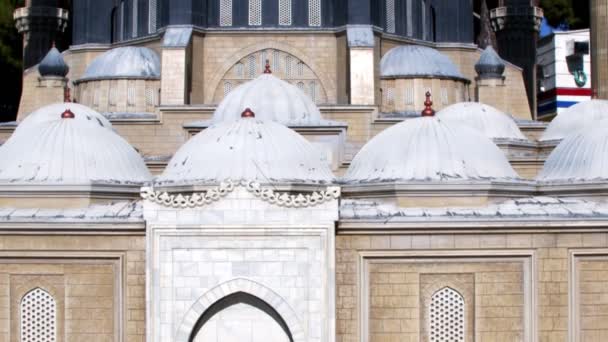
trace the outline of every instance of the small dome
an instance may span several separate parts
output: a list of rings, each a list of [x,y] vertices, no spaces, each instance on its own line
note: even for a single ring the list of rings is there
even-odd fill
[[[41,76],[45,77],[49,76],[60,77],[64,77],[68,74],[69,70],[68,65],[64,62],[63,56],[54,45],[47,54],[38,65],[38,69]]]
[[[568,108],[556,116],[548,126],[540,140],[542,141],[559,140],[576,131],[590,125],[595,125],[600,120],[608,117],[608,100],[590,100],[588,101],[580,102]]]
[[[547,182],[556,181],[569,181],[576,180],[580,181],[601,180],[608,180],[608,142],[608,120],[601,120],[592,125],[579,130],[563,139],[559,144],[552,152],[547,159],[542,170],[536,180]]]
[[[493,48],[492,46],[487,46],[485,50],[482,53],[479,60],[475,65],[475,69],[480,78],[500,78],[503,76],[505,69],[505,64],[504,62]]]
[[[163,174],[158,178],[158,182],[189,183],[218,183],[225,180],[239,181],[240,180],[257,181],[261,183],[328,183],[334,180],[327,161],[322,159],[322,153],[318,151],[304,138],[292,130],[278,123],[249,117],[234,121],[217,123],[196,135],[180,148],[168,164]]]
[[[381,77],[388,78],[406,78],[427,77],[442,78],[465,79],[457,67],[449,57],[432,48],[416,45],[405,45],[396,47],[387,52],[381,60]]]
[[[9,182],[58,183],[78,184],[95,182],[108,183],[139,183],[150,180],[151,176],[142,158],[133,147],[115,132],[97,123],[93,124],[86,118],[87,112],[82,112],[71,104],[65,104],[59,111],[55,112],[54,119],[44,116],[38,116],[45,120],[33,121],[19,128],[0,149],[0,181]]]
[[[258,119],[275,121],[286,125],[293,126],[301,125],[306,126],[319,125],[323,122],[320,111],[310,97],[296,87],[270,74],[264,74],[251,81],[245,83],[232,90],[220,103],[213,116],[213,122],[232,121],[238,119],[245,108],[251,108],[257,115]]]
[[[154,50],[143,47],[123,47],[112,49],[95,58],[87,68],[81,80],[105,79],[122,78],[151,79],[159,79],[161,70],[160,59],[158,55]]]
[[[471,128],[458,124],[445,122],[436,117],[421,117],[404,121],[381,132],[363,147],[353,160],[344,178],[349,183],[365,183],[403,181],[438,181],[461,180],[503,179],[514,179],[518,177],[501,150],[490,140]]]
[[[495,108],[488,105],[476,102],[461,102],[449,106],[438,112],[437,116],[441,119],[447,122],[461,123],[477,130],[482,134],[491,139],[510,139],[527,140],[520,130],[516,123],[511,117]]]
[[[19,125],[17,129],[41,123],[47,122],[56,121],[58,117],[58,113],[60,114],[68,109],[77,115],[75,115],[75,120],[84,121],[91,124],[107,128],[112,129],[112,124],[107,119],[107,118],[98,112],[86,106],[76,103],[66,102],[68,103],[57,103],[45,106],[38,109],[27,116]]]

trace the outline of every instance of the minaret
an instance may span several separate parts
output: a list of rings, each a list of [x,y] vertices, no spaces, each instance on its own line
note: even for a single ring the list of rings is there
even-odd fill
[[[608,0],[590,0],[590,16],[591,40],[590,44],[591,52],[591,61],[592,65],[591,69],[592,75],[591,79],[592,83],[593,95],[595,98],[608,99]]]
[[[26,0],[24,7],[17,8],[13,15],[16,27],[19,33],[23,34],[23,56],[24,70],[40,62],[47,53],[53,41],[57,40],[58,36],[64,32],[68,23],[68,10],[58,7],[59,1],[55,0]]]
[[[538,7],[538,0],[499,0],[498,7],[491,11],[491,15],[492,25],[495,32],[498,44],[498,51],[504,59],[522,68],[530,107],[532,113],[536,113],[536,95],[537,91],[536,78],[536,59],[538,34],[543,14],[542,9]]]

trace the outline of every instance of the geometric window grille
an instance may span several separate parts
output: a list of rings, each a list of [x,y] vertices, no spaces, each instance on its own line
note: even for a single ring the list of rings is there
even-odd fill
[[[224,85],[224,96],[228,95],[231,92],[232,88],[232,84],[229,82],[225,82]]]
[[[262,25],[262,0],[249,0],[249,25],[253,26],[257,26]]]
[[[406,7],[407,5],[407,36],[410,37],[412,36],[413,32],[413,15],[412,10],[413,12],[412,4],[412,0],[407,0]]]
[[[148,5],[148,33],[155,33],[157,29],[157,0],[149,0]]]
[[[135,106],[135,82],[130,80],[129,82],[128,80],[127,97],[127,102],[128,106]]]
[[[298,62],[296,65],[296,69],[298,77],[299,76],[303,76],[304,70],[304,64],[303,62]]]
[[[292,23],[292,15],[291,0],[279,0],[279,25],[291,25]]]
[[[274,70],[278,72],[280,69],[280,53],[278,50],[274,50],[273,52],[272,65],[272,70]]]
[[[449,101],[448,95],[448,91],[447,88],[442,88],[441,91],[441,100],[443,105],[447,105]]]
[[[53,297],[48,293],[40,288],[36,288],[25,295],[21,301],[20,309],[21,317],[21,342],[56,342],[56,303]]]
[[[148,87],[146,90],[146,105],[149,106],[155,106],[156,104],[156,102],[155,89]]]
[[[232,0],[220,0],[220,26],[232,26]]]
[[[408,105],[413,105],[414,103],[414,89],[412,88],[407,88],[405,92],[405,104]]]
[[[387,32],[391,33],[395,33],[395,0],[386,0],[386,28]]]
[[[308,1],[309,7],[309,26],[321,26],[321,0],[310,0]]]
[[[268,52],[266,51],[262,51],[260,55],[260,68],[261,70],[265,70],[266,62],[268,59]]]
[[[235,72],[237,77],[242,78],[244,77],[244,68],[242,63],[237,63],[236,65]]]
[[[462,342],[465,340],[464,315],[465,311],[464,304],[464,298],[458,292],[448,287],[446,287],[435,293],[432,297],[430,307],[430,341],[435,342]]]
[[[138,31],[138,0],[132,0],[132,36],[133,38],[137,37]]]
[[[394,89],[395,88],[388,88],[386,94],[387,105],[394,105],[395,98]]]
[[[316,84],[313,80],[313,82],[311,82],[309,86],[310,92],[310,96],[313,102],[316,102]]]
[[[286,56],[285,59],[285,76],[287,77],[291,77],[292,75],[292,57],[290,56]]]
[[[248,57],[248,74],[249,78],[255,78],[256,74],[256,60],[255,56],[252,55]]]

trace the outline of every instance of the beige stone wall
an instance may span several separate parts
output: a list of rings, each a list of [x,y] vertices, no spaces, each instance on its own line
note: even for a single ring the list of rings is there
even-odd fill
[[[382,103],[379,110],[384,113],[401,112],[421,112],[425,108],[424,103],[426,99],[426,92],[430,91],[432,96],[433,108],[438,111],[452,104],[463,101],[468,98],[468,85],[460,81],[445,79],[426,79],[418,78],[414,79],[381,79]]]
[[[582,258],[578,261],[576,266],[578,273],[578,302],[577,308],[580,321],[578,335],[577,333],[578,341],[585,342],[601,342],[608,341],[608,255],[597,257]]]
[[[473,274],[475,286],[475,336],[477,341],[528,341],[527,336],[538,335],[538,341],[556,342],[568,340],[569,299],[573,292],[569,279],[572,256],[569,252],[575,249],[583,251],[601,248],[606,254],[608,246],[608,233],[545,233],[446,234],[417,234],[363,236],[357,235],[338,235],[336,243],[337,319],[337,340],[344,342],[359,342],[359,320],[366,305],[359,300],[359,292],[367,286],[362,281],[369,279],[369,315],[367,319],[371,341],[421,341],[420,284],[421,274]],[[582,341],[604,341],[606,306],[603,301],[606,291],[604,276],[608,263],[605,258],[600,262],[580,263],[580,277],[575,278],[580,284],[580,321]],[[534,323],[537,329],[526,333],[525,326]],[[579,320],[574,314],[573,320]],[[535,291],[535,296],[528,296]]]
[[[244,57],[254,52],[266,49],[277,49],[293,55],[310,67],[315,73],[326,92],[328,103],[337,103],[337,82],[336,78],[338,67],[338,62],[336,58],[338,54],[338,41],[334,33],[297,33],[291,34],[257,33],[247,32],[247,34],[235,33],[207,33],[204,39],[203,54],[193,55],[194,65],[204,65],[203,76],[205,82],[203,91],[206,104],[212,104],[214,93],[225,73]],[[204,59],[204,63],[196,60],[197,59]]]
[[[23,85],[19,108],[17,116],[17,120],[20,121],[32,112],[43,106],[63,101],[64,97],[64,90],[66,83],[66,79],[56,78],[41,78],[39,73],[37,67],[32,67],[24,72],[23,79]]]
[[[101,113],[155,113],[159,103],[160,89],[160,81],[149,79],[117,79],[111,80],[109,79],[105,80],[97,80],[81,82],[76,84],[73,95],[73,99],[77,102],[90,107],[95,110]],[[129,97],[129,92],[132,92],[132,98]]]
[[[57,236],[5,235],[0,238],[2,253],[0,260],[0,341],[20,341],[19,305],[23,296],[33,289],[40,287],[52,295],[57,303],[57,315],[58,341],[109,341],[144,342],[145,324],[145,268],[144,235],[137,235],[130,236],[101,236],[69,235]]]
[[[164,49],[162,52],[161,65],[162,63],[161,80],[161,105],[181,105],[188,104],[188,85],[186,81],[187,59],[187,49]]]

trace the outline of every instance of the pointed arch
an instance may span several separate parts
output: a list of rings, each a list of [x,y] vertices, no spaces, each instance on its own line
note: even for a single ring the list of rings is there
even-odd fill
[[[464,341],[466,336],[465,329],[465,301],[463,296],[457,291],[447,286],[433,293],[430,304],[429,321],[430,326],[429,330],[431,341]]]
[[[21,341],[25,342],[46,341],[57,341],[57,302],[53,296],[48,292],[40,287],[37,287],[26,293],[21,299],[20,306],[20,323]]]
[[[236,304],[234,300],[247,300],[256,305],[252,306],[265,308],[265,312],[275,312],[274,317],[271,315],[285,330],[289,331],[290,342],[304,342],[306,339],[304,331],[295,312],[285,300],[275,292],[267,287],[261,284],[251,280],[243,278],[237,278],[221,284],[208,291],[193,304],[185,315],[177,331],[176,336],[176,341],[191,341],[191,339],[207,320],[214,316],[217,309]]]

